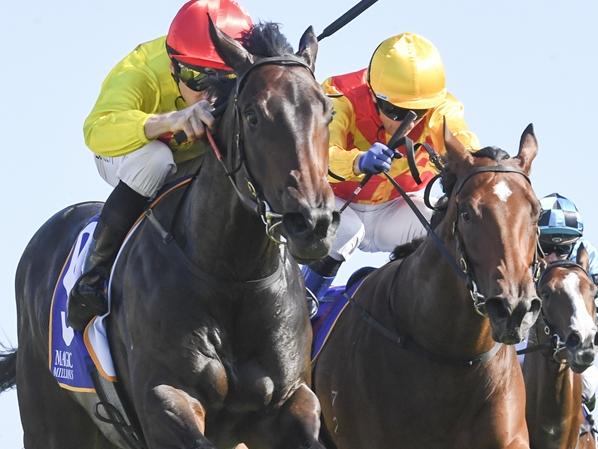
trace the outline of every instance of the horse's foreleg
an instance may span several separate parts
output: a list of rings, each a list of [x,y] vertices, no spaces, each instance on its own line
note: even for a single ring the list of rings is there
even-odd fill
[[[145,398],[143,413],[139,414],[143,417],[142,423],[149,449],[216,449],[215,445],[210,442],[204,435],[205,429],[205,409],[199,401],[181,389],[168,385],[157,385],[150,389]]]
[[[282,406],[277,415],[271,419],[259,423],[253,430],[253,436],[247,440],[249,448],[256,447],[262,447],[274,449],[325,449],[318,441],[318,436],[320,428],[320,406],[316,396],[305,384],[301,384]]]

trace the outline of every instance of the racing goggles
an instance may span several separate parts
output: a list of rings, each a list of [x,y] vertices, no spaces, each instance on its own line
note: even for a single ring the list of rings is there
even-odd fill
[[[229,72],[207,68],[193,68],[183,64],[173,59],[174,72],[175,78],[177,81],[181,81],[191,89],[195,91],[200,91],[205,89],[204,81],[209,77],[219,79],[235,79],[237,75],[233,72]]]
[[[381,112],[390,119],[394,121],[400,121],[404,120],[408,112],[411,110],[416,114],[416,121],[421,119],[428,111],[428,109],[407,109],[396,106],[389,102],[378,97],[376,97],[376,103],[380,112]]]
[[[547,243],[540,241],[541,248],[545,255],[548,255],[553,253],[557,256],[561,257],[563,256],[567,256],[571,253],[574,243],[563,243],[561,244]]]

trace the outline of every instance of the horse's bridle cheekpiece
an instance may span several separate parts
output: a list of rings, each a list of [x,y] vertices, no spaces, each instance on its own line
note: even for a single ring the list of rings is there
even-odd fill
[[[212,149],[230,181],[238,197],[245,206],[254,211],[260,216],[264,224],[267,236],[277,244],[285,244],[286,240],[282,235],[276,236],[275,231],[282,223],[283,215],[273,210],[264,196],[261,188],[252,174],[247,162],[244,148],[238,99],[248,75],[257,68],[265,65],[298,66],[305,68],[316,79],[311,67],[300,58],[292,55],[287,56],[265,57],[255,62],[244,72],[237,77],[232,99],[234,116],[233,129],[233,139],[231,148],[227,149],[232,158],[238,157],[239,161],[237,166],[229,170],[218,150],[214,140],[208,131],[208,136]],[[250,198],[243,194],[234,176],[243,168],[246,174],[244,182],[250,192]]]
[[[468,262],[468,258],[464,248],[462,237],[458,227],[458,218],[456,218],[452,227],[452,232],[456,239],[456,252],[459,270],[458,274],[465,280],[473,302],[473,306],[477,314],[486,317],[485,305],[488,299],[484,295],[480,293],[472,271]],[[455,201],[458,209],[459,204],[457,200],[457,196],[461,191],[466,183],[474,176],[481,173],[515,173],[524,177],[527,182],[531,185],[531,181],[526,173],[517,168],[497,164],[492,166],[486,166],[476,167],[470,171],[458,181],[452,190],[455,196]],[[534,280],[536,282],[540,272],[540,263],[538,255],[538,250],[539,244],[537,243],[531,268]],[[450,264],[454,267],[456,265]]]

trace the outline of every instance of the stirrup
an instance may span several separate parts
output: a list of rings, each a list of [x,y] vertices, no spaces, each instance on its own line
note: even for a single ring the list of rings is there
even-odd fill
[[[306,293],[306,299],[308,310],[309,318],[311,319],[315,317],[318,311],[320,304],[319,300],[316,296],[310,289],[306,287],[305,289]]]

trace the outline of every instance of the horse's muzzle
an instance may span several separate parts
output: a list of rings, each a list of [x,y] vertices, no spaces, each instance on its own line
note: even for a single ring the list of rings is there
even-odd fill
[[[492,334],[495,341],[505,344],[515,344],[524,340],[538,317],[541,307],[541,300],[536,297],[521,299],[513,301],[502,297],[495,297],[487,300],[485,304],[486,310],[490,320],[492,329]]]
[[[591,335],[584,339],[577,331],[572,331],[568,336],[565,342],[565,359],[573,371],[577,373],[581,373],[586,369],[593,364],[595,356],[595,335]]]
[[[283,226],[285,237],[287,238],[289,248],[294,257],[301,263],[305,263],[320,259],[328,254],[334,238],[335,238],[340,219],[339,212],[332,209],[322,207],[322,208],[305,209],[300,212],[286,213],[283,217]]]

